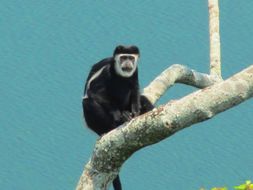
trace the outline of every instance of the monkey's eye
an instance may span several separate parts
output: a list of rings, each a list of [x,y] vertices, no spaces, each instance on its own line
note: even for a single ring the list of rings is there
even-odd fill
[[[135,59],[135,57],[130,55],[123,55],[120,57],[120,61],[131,60],[129,61],[134,61]]]
[[[120,59],[122,61],[124,61],[128,59],[128,56],[121,56]]]
[[[130,61],[134,61],[135,59],[135,57],[133,56],[128,56],[128,57]]]

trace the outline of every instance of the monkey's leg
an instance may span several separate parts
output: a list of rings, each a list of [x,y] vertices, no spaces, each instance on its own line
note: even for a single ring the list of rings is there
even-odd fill
[[[99,104],[94,100],[91,98],[86,98],[88,99],[83,99],[83,103],[82,101],[84,115],[86,122],[89,128],[91,129],[99,135],[101,136],[101,135],[106,133],[115,128],[114,125],[113,119],[109,112],[107,111]]]
[[[98,134],[100,136],[108,132],[114,128],[115,128],[113,122],[114,124],[113,117],[109,114],[111,113],[106,112],[103,107],[94,100],[92,99],[84,99],[82,103],[83,105],[83,110],[85,119],[87,123],[88,127]],[[119,176],[118,176],[113,180],[113,184],[114,190],[122,190],[121,184]]]
[[[147,113],[145,112],[151,111],[154,107],[153,103],[152,105],[151,103],[145,96],[141,95],[140,99],[141,107],[141,112],[140,110],[141,114]]]

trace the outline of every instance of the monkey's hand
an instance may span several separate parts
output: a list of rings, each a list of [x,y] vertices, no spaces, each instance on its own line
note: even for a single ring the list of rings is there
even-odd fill
[[[140,114],[140,112],[135,112],[131,113],[131,114],[133,118],[139,116]]]
[[[117,126],[122,124],[122,115],[120,111],[118,110],[113,110],[109,113],[112,115],[113,120],[116,125]]]
[[[124,122],[130,121],[133,117],[132,113],[128,111],[123,111],[122,114],[122,118]]]
[[[132,109],[131,113],[133,118],[139,116],[140,114],[140,106],[137,102],[136,104],[132,104],[132,106],[131,111]]]

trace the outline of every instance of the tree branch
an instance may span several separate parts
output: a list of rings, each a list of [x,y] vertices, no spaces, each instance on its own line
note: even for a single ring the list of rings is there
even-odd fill
[[[200,73],[180,65],[174,65],[166,70],[152,82],[149,86],[145,88],[143,93],[153,104],[164,94],[167,89],[176,83],[182,83],[204,89],[193,93],[179,100],[171,102],[156,108],[152,111],[133,119],[128,123],[108,133],[98,140],[95,146],[93,154],[90,160],[85,167],[76,189],[79,190],[106,190],[113,180],[118,174],[121,166],[134,152],[144,147],[158,142],[170,136],[178,131],[191,125],[200,122],[210,119],[217,114],[235,106],[253,96],[253,65],[223,82],[221,75],[220,48],[219,21],[219,13],[218,0],[209,0],[209,11],[210,43],[210,75]]]
[[[166,91],[176,83],[181,83],[193,86],[199,88],[204,88],[213,84],[221,80],[215,76],[211,76],[207,74],[201,73],[200,73],[185,66],[177,64],[175,64],[170,67],[164,71],[156,78],[145,88],[144,87],[143,95],[144,95],[154,104]]]
[[[208,0],[209,14],[209,23],[210,43],[210,73],[211,75],[221,79],[222,78],[221,73],[221,63],[220,42],[219,23],[219,5],[218,7],[219,1],[217,0]]]
[[[97,141],[91,160],[87,164],[78,184],[77,190],[84,190],[107,189],[118,173],[122,164],[136,151],[144,147],[158,142],[170,136],[178,131],[191,125],[209,119],[219,113],[235,106],[253,96],[253,65],[252,65],[241,72],[226,80],[201,90],[199,90],[177,101],[170,102],[132,120],[128,123],[110,132]]]

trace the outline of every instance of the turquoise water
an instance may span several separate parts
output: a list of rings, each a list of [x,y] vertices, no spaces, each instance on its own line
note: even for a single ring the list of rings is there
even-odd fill
[[[74,189],[84,166],[91,154],[97,136],[83,126],[81,103],[84,81],[92,64],[110,55],[117,44],[137,44],[141,49],[140,80],[142,88],[148,84],[153,78],[170,65],[176,63],[183,64],[202,72],[208,72],[209,52],[208,15],[207,0],[189,1],[164,1],[160,0],[154,1],[99,1],[77,0],[73,1],[29,0],[1,0],[0,7],[0,108],[0,189],[7,190],[59,190]],[[227,185],[228,186],[238,185],[248,179],[253,180],[253,110],[252,112],[253,100],[250,100],[210,120],[186,129],[165,140],[160,143],[144,149],[133,155],[123,166],[121,176],[124,189],[133,190],[152,190],[183,189],[196,190],[203,186],[208,187]],[[230,0],[223,0],[220,5],[223,78],[227,78],[253,63],[253,0],[240,1]],[[196,89],[178,85],[168,91],[158,104],[182,97]]]

